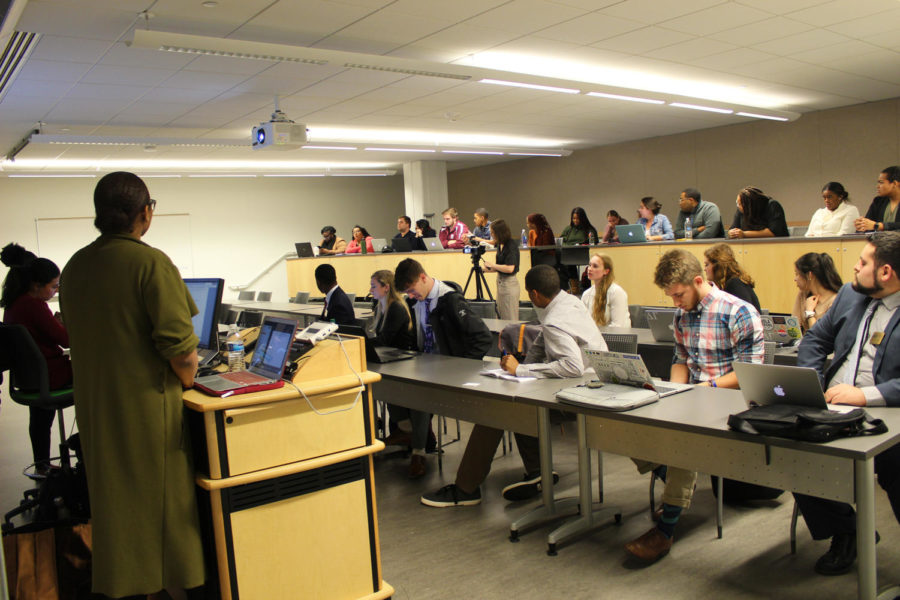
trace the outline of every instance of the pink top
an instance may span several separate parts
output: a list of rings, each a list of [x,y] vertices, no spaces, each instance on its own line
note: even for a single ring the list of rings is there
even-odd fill
[[[346,248],[345,253],[361,253],[361,248],[359,242],[353,238],[348,244]],[[374,249],[372,243],[373,237],[369,236],[365,238],[367,253],[374,253]]]

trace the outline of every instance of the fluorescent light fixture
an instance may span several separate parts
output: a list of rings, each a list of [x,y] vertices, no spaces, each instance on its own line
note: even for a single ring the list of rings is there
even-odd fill
[[[263,177],[285,178],[308,177],[324,177],[326,173],[292,173],[290,174],[262,174]]]
[[[301,149],[308,149],[331,150],[358,150],[358,147],[354,146],[330,146],[308,145],[304,145]]]
[[[201,174],[189,174],[188,177],[191,178],[254,178],[258,175],[247,173],[243,174],[231,173],[205,173]]]
[[[434,153],[437,151],[433,149],[423,149],[401,148],[373,147],[366,147],[365,150],[368,151],[400,152],[425,153]]]
[[[671,102],[669,106],[688,109],[695,110],[718,113],[723,114],[732,114],[734,111],[730,109],[719,108],[715,107],[710,107],[698,105],[676,102]]]
[[[415,69],[403,67],[395,67],[371,64],[347,62],[343,66],[349,68],[364,69],[405,74],[453,79],[466,81],[472,78],[470,75],[463,75],[436,71]]]
[[[179,174],[138,174],[139,177],[144,178],[180,178],[183,176]]]
[[[498,151],[494,151],[454,150],[442,150],[441,153],[456,154],[464,154],[487,155],[499,155],[503,156],[504,152]]]
[[[517,149],[540,148],[551,148],[556,149],[575,142],[573,140],[563,139],[541,138],[475,133],[463,133],[415,130],[381,129],[364,129],[333,127],[323,127],[309,126],[309,138],[314,144],[331,142],[340,143],[355,143],[375,145],[419,145],[453,147],[468,147],[473,146]]]
[[[556,153],[540,153],[510,152],[509,155],[512,156],[528,156],[551,157],[560,157],[564,154]]]
[[[766,115],[753,113],[743,112],[737,112],[736,115],[739,116],[749,117],[753,118],[780,121],[784,122],[789,120],[788,118],[771,115]]]
[[[88,174],[23,174],[11,173],[6,176],[12,178],[96,178],[96,175]]]
[[[654,104],[665,104],[664,100],[651,99],[632,96],[621,95],[598,92],[588,92],[587,95],[589,96],[628,101],[641,103]]]
[[[579,94],[581,90],[577,89],[567,88],[552,86],[500,80],[494,79],[481,79],[478,83],[483,83],[523,88],[562,93],[571,94]]]
[[[314,171],[335,168],[337,163],[322,161],[226,160],[123,159],[18,159],[14,162],[6,160],[0,162],[0,169],[10,172],[24,172],[42,169],[52,169],[56,171],[113,171],[126,169],[136,172],[160,171],[164,174],[170,174],[174,171],[188,172],[233,173],[241,173]],[[392,168],[392,163],[359,161],[340,163],[340,168],[355,170]]]
[[[249,136],[245,139],[191,138],[165,137],[146,137],[71,135],[33,134],[30,138],[30,143],[44,143],[66,145],[93,145],[116,146],[169,146],[192,147],[245,147],[249,148],[251,144]]]

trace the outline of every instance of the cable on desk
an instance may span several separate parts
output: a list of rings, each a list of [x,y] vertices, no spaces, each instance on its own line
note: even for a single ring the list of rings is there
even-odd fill
[[[327,412],[320,411],[312,404],[310,400],[300,387],[299,387],[292,381],[284,380],[297,390],[306,401],[312,411],[319,416],[325,416],[341,412],[344,412],[353,410],[361,398],[362,393],[365,389],[365,385],[362,379],[361,374],[354,369],[351,361],[341,338],[340,334],[336,333],[339,343],[344,354],[349,368],[358,379],[360,387],[358,388],[356,397],[350,406],[342,409],[337,409]]]

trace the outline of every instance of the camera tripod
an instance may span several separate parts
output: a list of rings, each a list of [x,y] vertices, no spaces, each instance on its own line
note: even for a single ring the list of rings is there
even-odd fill
[[[470,270],[463,292],[463,297],[465,297],[474,274],[475,280],[476,296],[475,301],[485,301],[484,291],[486,291],[488,299],[494,303],[494,312],[499,319],[500,314],[485,277],[484,272],[479,262],[481,254],[472,253],[471,257],[473,265]]]

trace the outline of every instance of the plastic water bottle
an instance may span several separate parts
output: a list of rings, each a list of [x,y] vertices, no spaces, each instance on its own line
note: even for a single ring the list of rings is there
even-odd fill
[[[244,344],[235,324],[231,324],[226,342],[228,365],[229,372],[244,371]]]
[[[686,240],[692,240],[692,226],[690,218],[686,218],[684,226],[684,236]]]
[[[523,228],[521,231],[521,246],[523,247],[527,247],[528,245],[527,243],[528,239],[526,229]]]
[[[589,231],[588,236],[588,245],[594,245],[596,242],[595,237],[593,233],[593,231]]]

